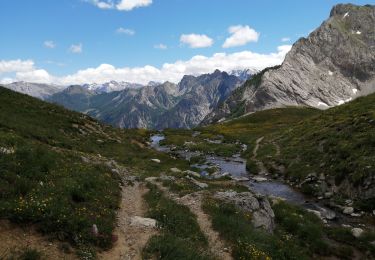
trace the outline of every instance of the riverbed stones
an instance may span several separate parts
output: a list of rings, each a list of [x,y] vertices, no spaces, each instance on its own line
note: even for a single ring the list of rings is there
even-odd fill
[[[263,182],[268,181],[268,179],[264,177],[254,176],[256,177],[252,177],[253,180],[257,182]]]
[[[352,207],[344,207],[343,209],[343,213],[349,215],[353,213],[354,213],[354,208]]]
[[[239,209],[243,211],[252,213],[252,222],[253,226],[257,228],[261,228],[271,233],[274,228],[274,218],[275,216],[267,198],[263,196],[254,194],[250,192],[246,192],[238,193],[234,191],[226,191],[224,192],[218,192],[213,196],[217,199],[224,201],[228,203],[232,203]]]

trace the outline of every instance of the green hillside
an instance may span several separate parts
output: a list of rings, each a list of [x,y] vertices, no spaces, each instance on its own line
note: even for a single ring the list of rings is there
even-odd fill
[[[250,147],[243,155],[247,159],[250,172],[258,172],[259,168],[252,159],[255,143],[258,138],[265,137],[260,143],[257,159],[262,161],[270,173],[290,180],[295,186],[312,195],[323,196],[325,192],[334,192],[338,203],[348,198],[357,199],[357,206],[361,209],[369,211],[374,209],[374,199],[375,195],[374,186],[375,152],[375,94],[365,97],[361,97],[352,102],[324,111],[320,111],[308,108],[289,108],[268,110],[259,112],[226,122],[197,129],[204,134],[217,135],[222,135],[229,141],[239,140]],[[324,176],[327,187],[317,186],[319,176]],[[315,179],[300,185],[309,174]]]
[[[69,111],[57,106],[0,87],[0,218],[19,223],[35,224],[39,231],[64,241],[68,241],[77,248],[110,248],[113,242],[112,234],[120,198],[120,184],[129,175],[150,176],[172,167],[187,168],[185,161],[171,160],[168,155],[160,154],[144,146],[144,142],[150,133],[142,130],[122,130],[103,125],[85,115]],[[96,224],[100,232],[100,236],[93,236],[91,231],[93,224]],[[153,158],[158,158],[164,163],[156,164],[147,163]]]

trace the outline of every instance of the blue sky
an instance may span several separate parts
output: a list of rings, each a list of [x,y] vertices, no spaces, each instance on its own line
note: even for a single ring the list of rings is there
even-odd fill
[[[332,7],[340,1],[332,0],[264,0],[260,1],[240,0],[11,0],[2,0],[0,4],[0,29],[2,37],[0,43],[0,79],[4,82],[16,80],[28,80],[38,82],[54,82],[63,84],[80,83],[87,80],[104,81],[111,79],[144,82],[150,79],[176,81],[182,73],[199,74],[214,69],[253,67],[258,69],[270,64],[281,62],[290,45],[299,38],[307,35],[327,18]],[[356,4],[374,4],[374,1],[359,1],[351,1]],[[206,57],[200,62],[190,60],[197,55]],[[212,58],[216,53],[222,53],[220,57]],[[95,73],[103,76],[92,77]],[[79,74],[79,69],[85,73]]]

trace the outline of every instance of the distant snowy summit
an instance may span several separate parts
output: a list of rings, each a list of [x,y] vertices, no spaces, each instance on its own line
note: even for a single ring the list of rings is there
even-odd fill
[[[237,70],[233,70],[228,73],[230,75],[232,75],[238,77],[240,80],[245,81],[249,79],[254,75],[260,72],[260,71],[254,68],[247,68],[249,69]]]
[[[115,91],[120,91],[128,88],[135,89],[143,87],[143,85],[141,84],[125,82],[124,82],[111,81],[103,84],[94,83],[90,84],[85,84],[81,85],[88,90],[99,94],[100,93],[107,93]]]

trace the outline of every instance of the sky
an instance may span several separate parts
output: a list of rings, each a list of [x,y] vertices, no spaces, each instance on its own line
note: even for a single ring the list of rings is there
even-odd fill
[[[63,85],[107,82],[111,80],[133,82],[145,84],[150,81],[167,81],[178,82],[184,74],[195,75],[212,72],[216,69],[227,71],[250,68],[258,70],[281,63],[294,42],[301,37],[306,37],[328,17],[332,7],[341,1],[331,0],[0,0],[0,83],[23,81]],[[375,0],[353,1],[354,5],[375,4]]]

